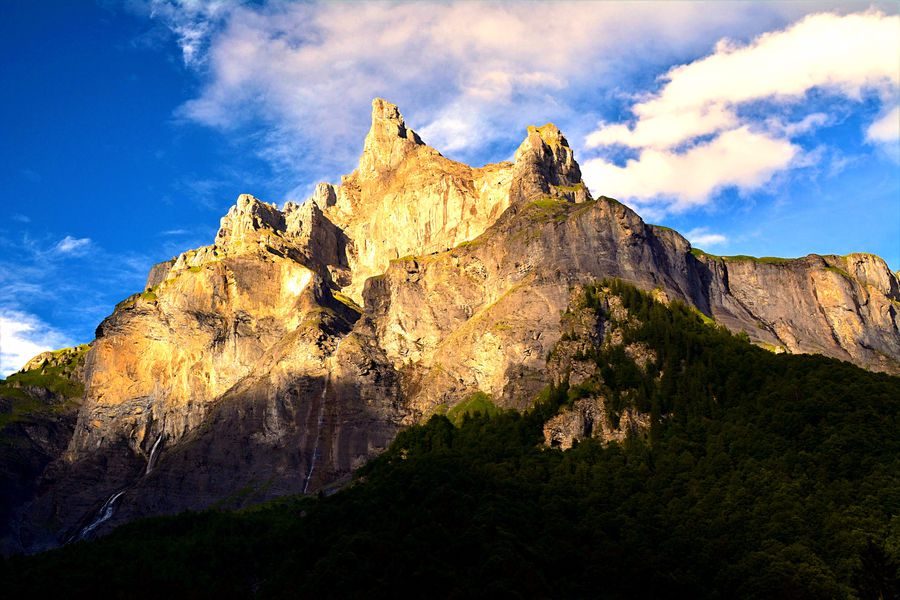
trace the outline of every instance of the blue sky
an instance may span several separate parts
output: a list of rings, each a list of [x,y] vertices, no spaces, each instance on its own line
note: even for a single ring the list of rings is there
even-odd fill
[[[0,99],[0,375],[11,372],[40,349],[90,341],[95,328],[121,298],[140,290],[150,265],[212,240],[220,218],[241,192],[279,203],[304,199],[319,180],[335,181],[354,168],[367,127],[371,97],[382,96],[399,104],[409,124],[445,155],[477,165],[510,158],[529,124],[554,121],[567,135],[593,192],[622,198],[649,221],[674,227],[710,253],[780,256],[865,251],[883,256],[894,270],[900,268],[900,22],[896,4],[824,3],[551,3],[331,4],[213,0],[58,2],[6,1],[0,9],[1,81],[5,92]]]

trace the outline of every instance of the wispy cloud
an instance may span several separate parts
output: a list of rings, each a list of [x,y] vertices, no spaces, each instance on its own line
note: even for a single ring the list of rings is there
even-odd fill
[[[49,326],[34,315],[26,312],[0,309],[0,376],[5,377],[19,370],[29,359],[42,352],[72,345],[72,341],[64,334]]]
[[[67,235],[54,246],[54,251],[59,254],[79,255],[86,251],[90,247],[91,243],[90,238],[76,238]]]
[[[141,254],[125,252],[112,253],[89,239],[66,236],[61,239],[48,233],[35,237],[29,233],[7,234],[0,233],[0,315],[5,318],[1,340],[5,373],[19,368],[25,360],[45,349],[90,341],[96,325],[122,297],[115,290],[140,291],[153,260]]]
[[[699,227],[687,232],[685,236],[693,245],[697,246],[710,247],[724,244],[728,242],[728,238],[722,234],[710,232],[707,227]]]
[[[177,42],[181,49],[184,63],[190,66],[198,66],[204,62],[206,46],[212,33],[220,22],[227,18],[234,9],[245,2],[239,0],[150,0],[150,17],[164,20],[176,36]]]

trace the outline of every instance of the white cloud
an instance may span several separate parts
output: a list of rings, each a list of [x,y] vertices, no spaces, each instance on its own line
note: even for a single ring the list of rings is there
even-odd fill
[[[35,316],[22,311],[0,310],[0,376],[5,377],[19,370],[31,358],[43,351],[52,350],[72,345],[71,340],[61,333],[48,326]]]
[[[890,15],[872,10],[847,14],[858,4],[834,2],[758,3],[683,3],[504,3],[309,3],[208,0],[152,0],[153,15],[175,32],[186,61],[201,77],[200,93],[177,111],[181,117],[240,135],[251,130],[257,152],[274,166],[291,194],[353,169],[368,123],[368,104],[377,95],[398,103],[426,143],[470,163],[506,158],[488,153],[513,148],[528,125],[553,120],[573,139],[595,148],[621,144],[639,150],[637,158],[622,165],[606,156],[589,160],[588,181],[594,192],[644,201],[642,210],[678,209],[704,204],[722,188],[756,189],[782,170],[801,167],[816,156],[800,152],[796,138],[838,121],[819,106],[802,111],[807,92],[815,88],[845,99],[858,99],[872,92],[888,98],[898,86],[900,39],[895,7],[885,6]],[[590,131],[586,122],[596,123],[602,95],[628,89],[650,69],[662,73],[658,92],[634,98],[631,118]],[[784,108],[766,116],[745,108],[759,100]],[[750,148],[775,152],[768,156],[746,156]],[[752,142],[742,156],[736,137]],[[686,171],[698,177],[693,181],[676,175]],[[669,68],[676,60],[699,59]],[[726,159],[725,165],[699,162]]]
[[[896,106],[869,126],[866,131],[866,139],[872,142],[887,143],[897,144],[900,140],[900,106]]]
[[[763,101],[802,112],[802,100],[809,90],[818,89],[855,101],[870,90],[884,100],[893,96],[900,85],[900,18],[871,11],[843,16],[829,13],[811,15],[783,30],[763,34],[745,46],[722,40],[711,55],[673,68],[662,77],[662,89],[632,106],[633,122],[604,125],[585,137],[587,147],[618,145],[639,149],[638,157],[620,166],[598,157],[585,164],[585,178],[591,189],[640,203],[652,202],[675,211],[709,202],[719,190],[733,186],[744,191],[760,187],[779,171],[811,165],[822,152],[803,152],[790,140],[833,122],[831,115],[814,111],[793,122],[777,117],[760,118],[757,111],[741,111],[749,103]],[[888,115],[869,129],[869,139],[882,134],[882,121],[889,137],[899,118]]]
[[[781,119],[775,117],[767,119],[765,124],[769,130],[777,133],[782,136],[790,138],[810,132],[817,128],[827,125],[832,122],[832,118],[824,113],[818,112],[807,115],[799,121],[786,123]]]
[[[721,245],[727,243],[728,239],[725,235],[716,233],[709,232],[708,228],[704,227],[699,227],[687,232],[685,236],[693,245],[707,247]]]
[[[627,161],[625,166],[618,166],[601,158],[587,160],[582,167],[583,175],[590,188],[614,197],[631,199],[639,206],[649,202],[661,203],[676,211],[704,204],[712,194],[725,187],[733,186],[745,191],[754,189],[764,184],[778,171],[786,168],[801,155],[801,149],[788,141],[752,131],[745,126],[725,132],[708,142],[699,144],[682,153],[666,150],[649,149],[642,152],[639,158]]]
[[[90,238],[76,238],[67,235],[54,246],[55,252],[61,254],[70,254],[77,255],[85,251],[90,246],[91,242]]]
[[[866,89],[887,92],[900,86],[900,17],[871,11],[847,15],[826,13],[811,15],[782,31],[768,32],[742,48],[721,41],[714,53],[702,59],[672,68],[661,78],[665,83],[658,94],[631,107],[637,121],[631,127],[621,124],[600,128],[587,137],[591,146],[620,144],[636,147],[669,148],[698,136],[732,128],[741,122],[734,108],[739,104],[766,99],[789,101],[800,99],[811,89],[819,88],[858,100]]]
[[[155,15],[177,33],[187,64],[198,66],[203,80],[200,94],[182,107],[180,117],[230,131],[249,123],[269,131],[258,146],[260,154],[283,170],[304,177],[335,176],[352,168],[367,126],[369,100],[378,95],[398,103],[426,141],[465,160],[478,160],[489,147],[514,144],[527,125],[552,119],[560,125],[575,124],[569,139],[580,139],[585,132],[585,95],[602,81],[611,85],[626,72],[633,75],[648,61],[658,65],[675,56],[695,55],[723,35],[752,36],[810,11],[810,4],[730,4],[711,11],[704,3],[484,3],[462,2],[422,3],[272,3],[252,4],[154,1]],[[725,119],[724,115],[708,115],[707,119]]]

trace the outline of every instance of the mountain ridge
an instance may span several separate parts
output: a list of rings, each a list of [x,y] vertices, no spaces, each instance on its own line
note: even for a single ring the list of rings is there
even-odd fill
[[[455,406],[476,393],[487,394],[498,407],[525,410],[534,397],[565,374],[548,372],[547,355],[563,335],[562,315],[582,286],[607,277],[628,281],[666,301],[678,300],[761,345],[794,353],[815,352],[890,373],[900,373],[897,278],[882,260],[869,255],[817,256],[776,261],[727,259],[698,252],[676,231],[644,223],[635,212],[609,197],[591,198],[567,140],[554,125],[530,128],[513,161],[473,168],[443,157],[409,128],[396,106],[377,98],[359,167],[337,185],[320,184],[309,201],[278,208],[244,193],[223,218],[214,242],[153,267],[144,291],[125,299],[99,326],[84,365],[85,392],[70,442],[40,478],[40,494],[15,510],[17,548],[32,551],[96,533],[137,517],[216,505],[237,507],[289,493],[318,491],[344,478],[388,445],[400,429]]]

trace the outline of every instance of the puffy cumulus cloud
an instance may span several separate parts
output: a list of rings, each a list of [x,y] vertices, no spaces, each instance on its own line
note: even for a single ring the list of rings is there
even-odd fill
[[[87,250],[90,246],[91,242],[90,238],[76,238],[67,235],[54,246],[53,251],[57,254],[78,255]]]
[[[686,233],[685,236],[693,245],[697,246],[710,247],[727,243],[728,239],[725,235],[711,232],[705,227],[699,227],[691,230]]]
[[[698,144],[683,152],[653,149],[644,150],[638,158],[628,160],[623,167],[599,158],[587,160],[581,168],[585,179],[594,189],[602,189],[605,194],[631,200],[640,207],[660,200],[666,203],[671,210],[679,211],[706,203],[715,192],[725,187],[733,186],[746,191],[762,186],[778,171],[786,168],[802,156],[801,148],[783,139],[773,138],[744,126],[723,133],[708,142]]]
[[[633,147],[669,148],[696,137],[734,127],[741,121],[734,107],[743,103],[772,98],[782,101],[796,100],[815,87],[858,100],[865,89],[872,89],[887,94],[900,85],[900,18],[875,11],[848,15],[818,14],[808,16],[785,30],[766,33],[746,46],[738,47],[726,41],[719,42],[714,53],[702,59],[672,68],[661,78],[665,83],[658,94],[632,106],[636,121],[633,125],[618,124],[601,128],[588,136],[587,143],[592,146],[622,144]]]
[[[766,33],[744,46],[721,40],[712,55],[675,67],[662,76],[662,89],[631,106],[633,121],[602,126],[585,137],[588,148],[619,145],[638,149],[638,155],[621,166],[599,158],[588,161],[585,172],[589,186],[624,198],[677,210],[708,202],[721,189],[733,186],[745,191],[764,185],[776,172],[797,166],[807,166],[816,153],[804,153],[790,140],[833,122],[826,112],[815,111],[791,122],[779,117],[760,118],[757,111],[740,109],[761,102],[787,107],[790,113],[802,112],[804,96],[813,89],[845,99],[859,100],[869,93],[886,100],[895,96],[900,83],[900,18],[873,11],[846,15],[826,13],[808,16],[783,30]],[[889,114],[868,129],[868,139],[878,140],[896,130],[898,118]]]
[[[21,311],[0,309],[0,376],[5,377],[19,370],[29,359],[42,352],[72,345],[72,341],[60,332],[53,329],[33,315]]]
[[[775,23],[784,24],[810,10],[810,4],[731,4],[713,11],[704,3],[502,3],[449,2],[433,3],[264,3],[154,1],[155,16],[175,31],[187,63],[198,67],[202,82],[199,94],[182,107],[180,116],[217,128],[241,132],[246,125],[257,129],[260,119],[268,133],[258,138],[259,153],[282,169],[304,177],[336,175],[353,164],[368,123],[368,103],[377,95],[398,103],[428,143],[471,162],[498,157],[484,155],[485,149],[514,144],[526,125],[551,119],[568,131],[571,139],[581,138],[597,115],[585,117],[586,99],[603,87],[614,88],[623,71],[638,72],[640,63],[669,64],[675,56],[695,55],[723,35],[756,35]],[[725,117],[711,113],[701,118],[711,121]]]

